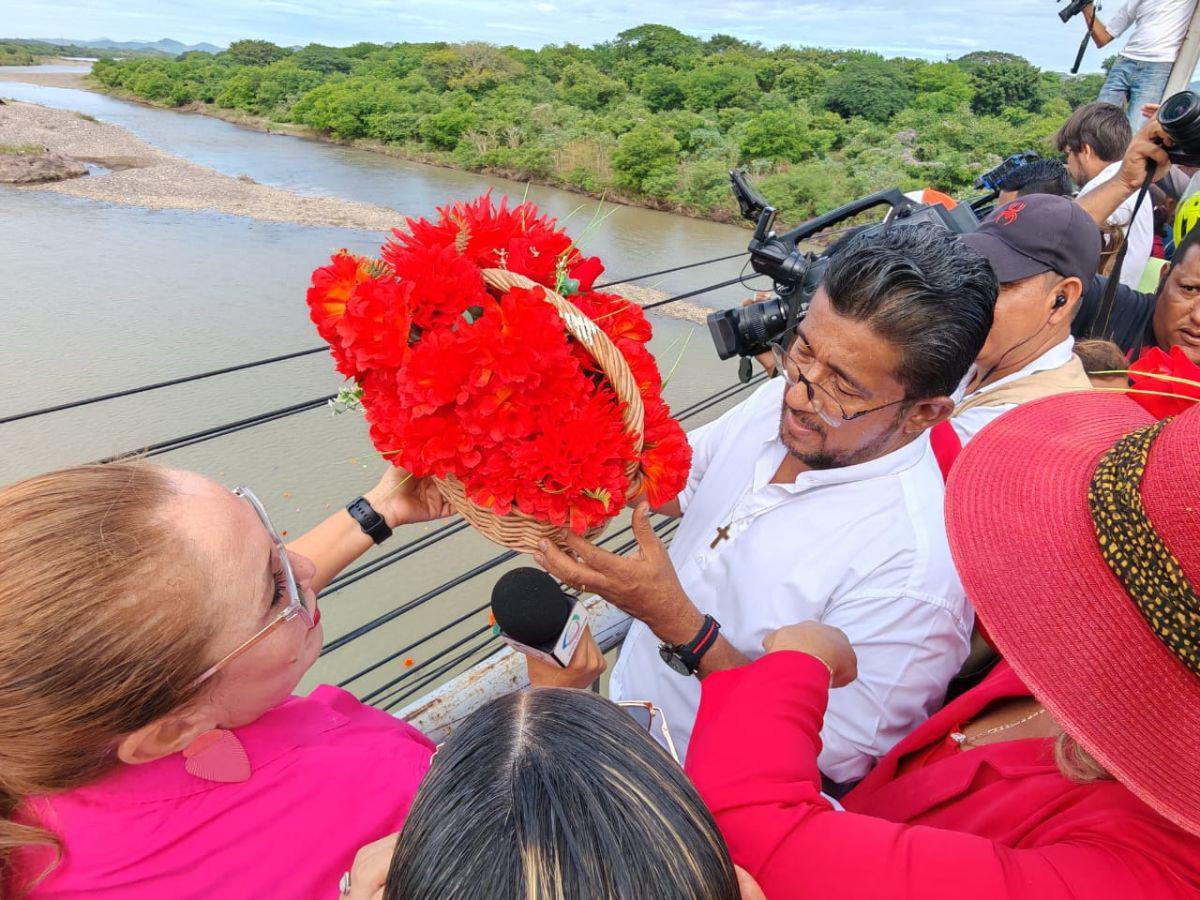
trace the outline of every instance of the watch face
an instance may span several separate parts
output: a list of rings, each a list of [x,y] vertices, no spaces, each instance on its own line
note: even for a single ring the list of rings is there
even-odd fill
[[[661,659],[673,670],[683,676],[690,677],[693,673],[681,657],[671,649],[665,646],[660,646],[659,651]]]

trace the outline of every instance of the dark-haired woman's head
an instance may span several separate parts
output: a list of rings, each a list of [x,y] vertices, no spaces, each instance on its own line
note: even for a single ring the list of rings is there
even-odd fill
[[[409,814],[392,860],[385,900],[425,900],[454,897],[458,900],[575,900],[579,898],[645,898],[649,900],[738,900],[737,879],[724,843],[703,802],[678,765],[622,709],[588,692],[549,688],[512,694],[486,705],[467,718],[436,755]]]

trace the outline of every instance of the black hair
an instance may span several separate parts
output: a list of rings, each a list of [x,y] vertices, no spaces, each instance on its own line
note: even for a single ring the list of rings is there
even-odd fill
[[[900,350],[902,359],[896,375],[911,400],[952,395],[979,353],[991,327],[999,287],[995,274],[985,258],[945,229],[928,224],[894,226],[857,236],[831,259],[822,284],[836,313],[869,324],[873,330]]]
[[[384,900],[527,900],[551,900],[648,898],[652,900],[739,900],[738,882],[724,842],[703,801],[681,769],[627,712],[588,691],[547,688],[510,694],[480,708],[465,719],[435,755],[398,840],[385,887]]]
[[[1132,130],[1123,108],[1111,103],[1099,101],[1078,107],[1056,134],[1054,140],[1058,150],[1079,152],[1085,145],[1090,146],[1100,159],[1110,163],[1122,159],[1132,138]]]
[[[1069,174],[1061,161],[1052,159],[1040,159],[1017,168],[1001,181],[998,186],[1000,191],[1014,191],[1020,196],[1038,193],[1069,197],[1073,191]]]

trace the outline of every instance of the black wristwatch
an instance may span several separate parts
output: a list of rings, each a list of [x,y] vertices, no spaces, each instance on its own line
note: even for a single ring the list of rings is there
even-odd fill
[[[379,544],[391,536],[393,532],[382,515],[380,515],[364,497],[360,496],[347,505],[346,509],[349,514],[359,525],[364,533],[370,537],[375,544]]]
[[[674,671],[686,677],[694,675],[698,669],[703,655],[716,643],[720,630],[720,624],[710,615],[705,615],[703,623],[697,635],[690,641],[684,644],[674,645],[662,643],[659,648],[660,657]]]

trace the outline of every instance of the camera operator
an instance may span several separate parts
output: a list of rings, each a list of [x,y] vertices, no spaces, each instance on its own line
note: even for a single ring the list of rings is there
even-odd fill
[[[858,652],[859,680],[833,694],[825,720],[820,767],[835,783],[858,780],[883,753],[942,702],[947,683],[966,657],[973,618],[949,556],[942,509],[943,481],[927,432],[954,410],[950,395],[963,379],[990,329],[998,284],[985,260],[946,229],[928,225],[899,225],[860,234],[831,257],[806,314],[785,346],[775,346],[783,376],[768,381],[751,398],[688,436],[695,453],[687,486],[677,501],[660,511],[683,516],[668,553],[647,524],[644,506],[633,517],[641,553],[619,557],[568,534],[569,555],[547,544],[536,560],[565,582],[596,592],[635,618],[612,676],[610,691],[615,699],[650,699],[664,711],[681,752],[686,750],[701,693],[696,677],[761,656],[764,635],[785,624],[814,618],[845,630]]]
[[[1072,328],[1073,335],[1082,338],[1102,338],[1111,340],[1134,360],[1147,347],[1157,346],[1165,351],[1176,345],[1195,363],[1200,364],[1200,251],[1200,228],[1191,228],[1176,247],[1172,260],[1162,271],[1158,290],[1153,293],[1138,292],[1118,284],[1111,306],[1103,301],[1108,281],[1098,276],[1089,285]],[[1155,141],[1169,141],[1157,120],[1152,118],[1139,132],[1131,143],[1116,174],[1092,192],[1076,201],[1096,221],[1104,221],[1111,211],[1136,196],[1145,176],[1147,160],[1156,164],[1155,180],[1166,179],[1173,170],[1163,146]]]
[[[1045,194],[1070,197],[1072,193],[1071,177],[1061,161],[1053,159],[1039,159],[1015,169],[1001,180],[998,185],[997,206],[1002,206],[1020,197],[1032,194]]]
[[[1099,230],[1087,213],[1066,197],[1032,194],[999,208],[978,230],[961,238],[988,260],[1000,283],[993,325],[966,388],[966,395],[957,406],[950,423],[964,445],[987,423],[1020,403],[1068,391],[1092,388],[1079,358],[1074,355],[1070,325],[1085,286],[1094,278],[1099,259],[1101,240]]]
[[[1131,126],[1136,129],[1143,121],[1141,108],[1144,103],[1155,103],[1161,100],[1196,4],[1196,0],[1128,0],[1109,20],[1107,25],[1097,17],[1094,7],[1090,2],[1082,8],[1093,41],[1099,49],[1105,46],[1132,26],[1132,34],[1108,74],[1097,99],[1123,108]]]
[[[1083,196],[1116,175],[1133,133],[1119,108],[1110,103],[1094,102],[1078,108],[1054,136],[1057,149],[1066,153],[1066,167],[1080,188],[1079,195]],[[1153,245],[1153,211],[1150,204],[1143,204],[1134,217],[1134,199],[1130,197],[1115,209],[1106,221],[1108,225],[1120,227],[1128,246],[1120,275],[1121,283],[1131,288],[1137,288]]]

